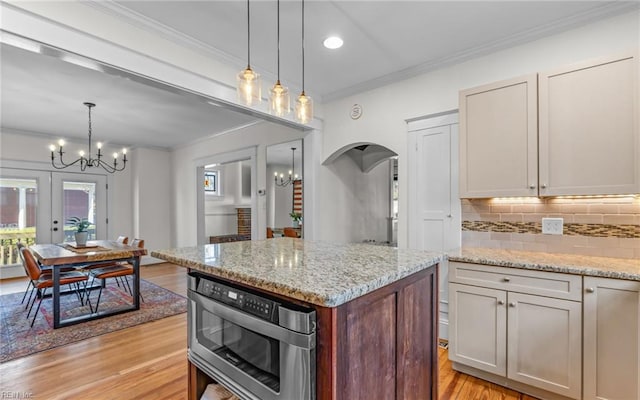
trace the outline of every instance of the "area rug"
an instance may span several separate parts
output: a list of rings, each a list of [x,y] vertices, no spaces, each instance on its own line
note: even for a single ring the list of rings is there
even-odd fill
[[[139,310],[85,322],[53,330],[52,298],[44,298],[34,326],[30,327],[32,317],[37,303],[28,320],[25,304],[21,304],[23,292],[0,296],[0,363],[85,339],[174,315],[186,312],[188,299],[142,279],[139,287],[144,300],[141,301]],[[107,287],[103,291],[100,302],[99,311],[110,309],[126,308],[131,305],[132,297],[122,288],[117,286],[114,279],[109,279]],[[82,306],[74,293],[61,295],[61,307],[63,319],[72,316],[91,312],[88,306]],[[90,296],[94,306],[98,296],[97,289]]]

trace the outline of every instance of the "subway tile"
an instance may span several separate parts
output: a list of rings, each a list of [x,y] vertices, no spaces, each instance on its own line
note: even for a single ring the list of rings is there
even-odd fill
[[[618,206],[619,212],[621,214],[640,214],[640,204],[623,204]]]
[[[603,215],[601,214],[574,214],[574,223],[600,224],[604,223],[603,222]]]
[[[588,213],[588,205],[584,204],[568,204],[564,205],[561,205],[561,212],[565,214],[584,214]]]
[[[543,204],[539,205],[535,205],[535,212],[543,214],[558,213],[562,212],[562,206],[559,204]]]
[[[601,248],[602,254],[602,255],[606,257],[627,258],[633,258],[634,256],[634,249],[626,248],[603,248],[602,250]]]
[[[520,250],[524,250],[523,243],[519,242],[501,242],[499,246],[503,249]]]
[[[530,251],[535,251],[546,252],[547,250],[547,245],[543,243],[534,243],[526,242],[528,243],[523,243],[523,250]]]
[[[526,233],[522,234],[513,234],[512,236],[512,240],[523,242],[536,242],[536,237],[541,235],[538,234]]]
[[[618,210],[619,208],[618,204],[594,204],[588,206],[588,213],[591,214],[618,214]]]
[[[532,213],[536,212],[536,205],[532,204],[518,204],[520,205],[515,204],[517,205],[512,205],[512,212],[517,213]]]
[[[631,225],[635,224],[636,220],[635,216],[630,214],[604,214],[603,217],[603,224],[622,225]]]
[[[508,213],[510,214],[500,214],[500,221],[509,222],[523,222],[523,216],[524,215],[520,214]]]
[[[511,233],[493,232],[492,231],[490,238],[492,239],[490,240],[507,241],[511,241]]]
[[[546,217],[546,214],[532,213],[533,214],[526,213],[522,215],[523,219],[523,222],[532,222],[541,223],[542,218]]]
[[[579,254],[593,256],[602,256],[602,249],[600,248],[588,247],[576,246],[573,248],[576,254]]]
[[[511,213],[512,211],[512,205],[508,204],[492,204],[490,208],[490,212],[493,213]]]
[[[638,238],[620,238],[619,241],[619,247],[623,248],[627,248],[640,249],[640,239]]]
[[[620,239],[615,237],[588,237],[587,240],[588,246],[603,248],[610,247],[620,247]]]
[[[500,214],[482,213],[480,215],[480,220],[483,221],[491,221],[496,222],[500,221]]]

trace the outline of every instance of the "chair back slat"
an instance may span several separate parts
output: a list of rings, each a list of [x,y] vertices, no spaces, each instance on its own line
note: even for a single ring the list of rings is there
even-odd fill
[[[24,246],[21,250],[22,256],[24,260],[24,264],[26,271],[28,275],[31,280],[36,281],[41,277],[42,271],[38,263],[33,255],[29,249]]]
[[[144,248],[144,243],[145,243],[144,239],[138,239],[136,238],[132,241],[131,246],[133,247]]]
[[[122,235],[118,237],[116,241],[117,243],[126,244],[124,245],[128,244],[128,237],[126,236],[122,236]]]

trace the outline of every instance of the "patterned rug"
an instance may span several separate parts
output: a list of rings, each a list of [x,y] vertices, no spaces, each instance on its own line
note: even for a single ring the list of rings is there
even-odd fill
[[[28,320],[26,317],[25,304],[21,304],[23,292],[0,296],[0,363],[85,339],[174,315],[186,312],[187,299],[177,294],[141,279],[140,288],[144,300],[140,304],[140,310],[124,313],[53,330],[52,298],[44,298],[33,328],[30,325],[37,302]],[[126,308],[131,305],[132,299],[128,292],[117,286],[114,279],[109,279],[101,297],[99,311],[110,309]],[[74,293],[61,296],[62,319],[90,312],[88,306],[82,306]],[[98,291],[93,290],[90,297],[95,308]]]

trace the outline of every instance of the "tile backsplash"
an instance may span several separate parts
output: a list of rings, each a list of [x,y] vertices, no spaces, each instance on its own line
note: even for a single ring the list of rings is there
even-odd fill
[[[486,247],[612,257],[640,259],[640,195],[619,197],[547,198],[491,199],[461,199],[462,211],[462,247]],[[552,235],[542,234],[541,221],[545,217],[563,218],[564,224],[563,235]]]

